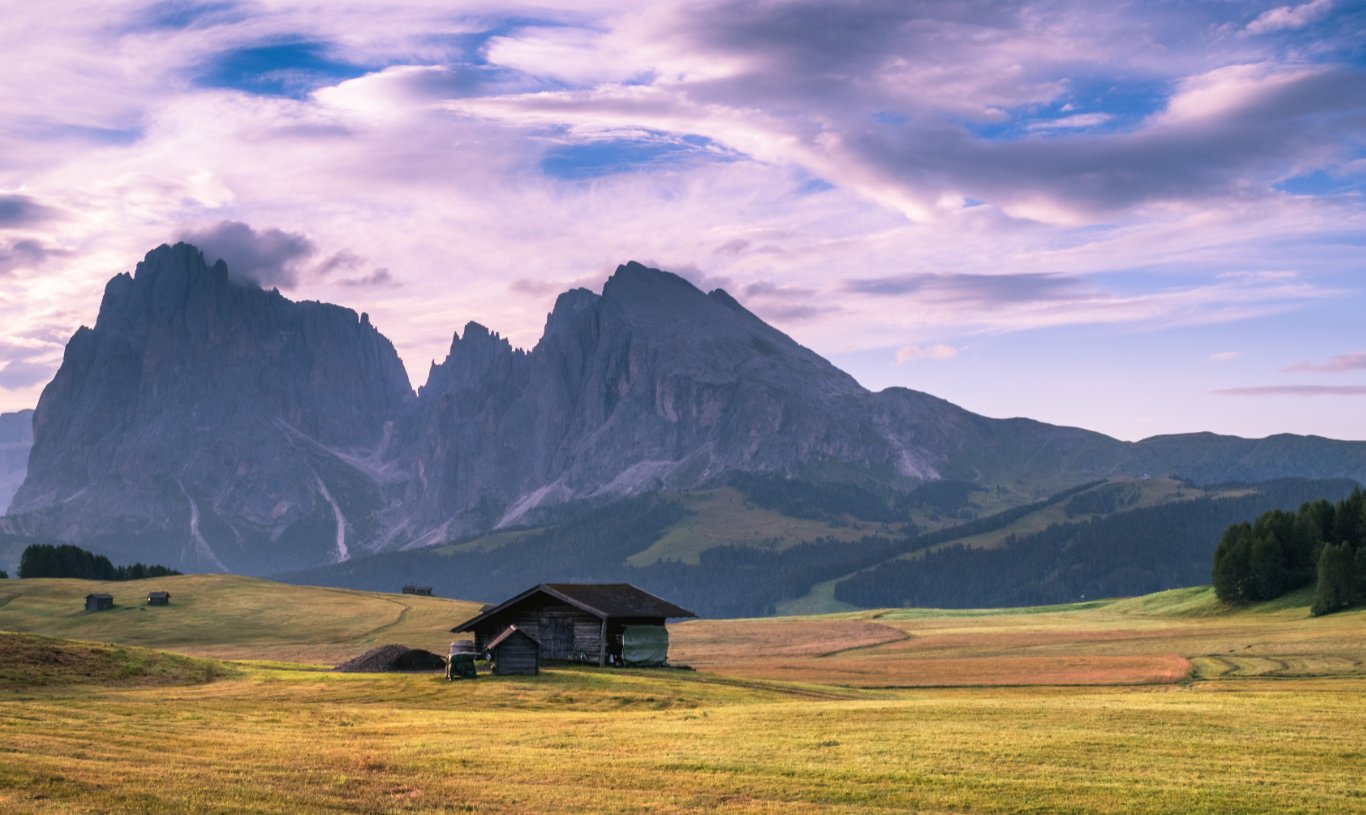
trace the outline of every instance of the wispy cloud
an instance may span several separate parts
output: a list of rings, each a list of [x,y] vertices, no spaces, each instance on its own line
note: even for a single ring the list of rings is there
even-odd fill
[[[1083,129],[1105,124],[1115,119],[1111,114],[1101,113],[1087,113],[1085,114],[1076,114],[1050,120],[1033,122],[1027,125],[1027,129],[1031,131],[1064,130]]]
[[[71,255],[70,251],[56,247],[45,245],[36,240],[25,238],[7,242],[0,241],[0,275],[4,275],[19,269],[37,269],[51,259]]]
[[[1234,360],[1243,356],[1242,352],[1231,351],[1221,352],[1210,355],[1208,359],[1213,362],[1220,363]]]
[[[1271,397],[1279,396],[1302,397],[1335,396],[1366,396],[1366,386],[1329,386],[1307,385],[1275,385],[1219,389],[1211,392],[1217,395],[1228,396]]]
[[[447,351],[451,328],[475,318],[525,346],[535,342],[556,293],[568,284],[595,286],[623,260],[652,258],[709,288],[719,285],[823,354],[868,352],[886,369],[886,350],[923,336],[960,348],[971,335],[1075,329],[1080,337],[1217,324],[1220,347],[1247,348],[1241,327],[1269,313],[1306,325],[1328,297],[1362,303],[1353,287],[1366,214],[1356,171],[1366,130],[1366,88],[1356,50],[1366,33],[1348,4],[1293,3],[1258,16],[1235,4],[1103,6],[1074,0],[975,4],[862,0],[535,3],[290,0],[274,4],[87,3],[77,15],[30,3],[7,8],[0,49],[15,69],[0,86],[0,324],[15,334],[43,330],[63,337],[95,315],[103,280],[182,232],[244,252],[232,265],[302,297],[339,301],[370,313],[416,372]],[[1286,180],[1318,174],[1336,180],[1336,194],[1283,193]],[[37,398],[38,385],[5,394],[14,406]],[[55,367],[60,348],[25,360]],[[1187,344],[1169,358],[1193,365]]]
[[[1245,33],[1255,35],[1278,31],[1301,29],[1324,17],[1332,7],[1334,0],[1311,0],[1311,2],[1293,6],[1281,6],[1264,12],[1245,27]]]
[[[845,281],[843,288],[852,293],[885,296],[915,296],[938,302],[986,305],[1074,300],[1093,288],[1080,280],[1059,275],[1026,273],[993,275],[964,274],[914,273],[880,278],[862,278]]]
[[[57,214],[54,210],[41,204],[29,196],[18,194],[0,194],[0,229],[5,229],[38,224],[53,217]]]
[[[1366,352],[1356,352],[1334,357],[1322,363],[1301,362],[1281,369],[1285,372],[1344,372],[1356,370],[1366,370]]]
[[[0,389],[11,390],[19,390],[46,381],[51,374],[51,370],[49,365],[21,360],[11,360],[0,368]]]

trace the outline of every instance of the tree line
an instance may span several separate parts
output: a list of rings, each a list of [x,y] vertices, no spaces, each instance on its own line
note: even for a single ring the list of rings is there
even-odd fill
[[[73,578],[112,581],[121,581],[177,575],[182,574],[165,566],[136,563],[129,566],[114,566],[107,557],[90,552],[70,544],[33,544],[23,550],[18,570],[18,578]]]
[[[1315,617],[1339,610],[1366,598],[1366,493],[1358,485],[1349,496],[1335,503],[1320,499],[1302,504],[1297,512],[1272,510],[1249,522],[1232,525],[1225,530],[1213,557],[1212,578],[1216,594],[1225,602],[1240,603],[1266,601],[1312,583],[1316,587],[1311,612]]]

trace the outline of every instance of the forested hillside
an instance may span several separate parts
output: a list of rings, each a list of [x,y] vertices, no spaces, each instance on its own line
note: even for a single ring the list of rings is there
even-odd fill
[[[1009,538],[1002,548],[986,549],[957,545],[882,564],[838,583],[834,594],[839,601],[860,606],[919,606],[953,608],[1008,606],[1069,602],[1087,598],[1141,594],[1172,587],[1205,584],[1210,580],[1209,564],[1224,528],[1274,507],[1292,507],[1324,495],[1341,496],[1352,490],[1353,482],[1288,480],[1250,486],[1244,496],[1231,498],[1203,498],[1120,512],[1091,520],[1055,524],[1033,535]]]
[[[834,599],[858,607],[917,605],[955,607],[1069,601],[1081,597],[1131,595],[1159,589],[1208,583],[1210,558],[1224,528],[1274,507],[1293,507],[1314,496],[1348,494],[1353,483],[1291,480],[1212,491],[1187,485],[1189,495],[1237,495],[1221,499],[1178,497],[1156,506],[1129,508],[1138,498],[1136,482],[1094,482],[1078,486],[1047,499],[932,532],[920,532],[908,522],[899,535],[885,524],[878,533],[852,538],[834,536],[860,520],[821,504],[807,485],[794,481],[786,491],[772,481],[746,485],[745,500],[827,518],[832,534],[807,540],[769,539],[710,546],[699,551],[661,546],[691,521],[690,494],[655,493],[575,513],[559,524],[531,529],[515,529],[434,548],[387,554],[280,577],[289,582],[384,590],[415,582],[433,585],[439,594],[489,601],[502,599],[540,581],[631,582],[707,616],[749,616],[775,613],[780,604],[807,596],[816,586],[842,578]],[[956,548],[955,541],[997,535],[1039,517],[1065,519],[1082,518],[1011,539],[999,550]],[[941,513],[969,510],[964,490],[951,488],[906,502],[899,510],[920,512],[933,496]],[[868,491],[854,503],[869,515],[891,512]],[[663,554],[643,562],[631,556],[648,551]],[[1107,516],[1093,515],[1112,506],[1123,510]]]

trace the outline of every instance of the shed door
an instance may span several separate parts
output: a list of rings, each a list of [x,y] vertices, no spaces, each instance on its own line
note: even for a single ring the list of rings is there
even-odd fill
[[[571,657],[574,641],[573,619],[565,617],[550,617],[540,619],[540,629],[542,637],[541,650],[542,657],[547,659],[566,660]]]

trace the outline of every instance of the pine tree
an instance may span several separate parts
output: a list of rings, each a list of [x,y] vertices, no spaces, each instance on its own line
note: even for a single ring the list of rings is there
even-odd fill
[[[1248,583],[1247,598],[1254,601],[1265,601],[1280,596],[1286,589],[1286,569],[1281,545],[1275,534],[1269,532],[1254,536],[1249,550],[1248,567]]]
[[[115,567],[106,556],[94,554],[73,545],[34,544],[25,548],[21,556],[18,574],[19,578],[57,577],[115,581],[134,579],[141,577],[160,577],[181,574],[164,566],[136,564],[132,567]]]
[[[1366,599],[1366,545],[1358,547],[1355,554],[1355,595],[1357,599]]]
[[[1215,552],[1212,579],[1217,597],[1226,602],[1245,602],[1250,599],[1248,593],[1249,582],[1252,529],[1247,522],[1227,527]]]
[[[1337,611],[1351,604],[1355,598],[1357,581],[1355,557],[1351,547],[1345,543],[1327,545],[1322,549],[1318,563],[1316,592],[1311,612],[1312,616],[1319,616]]]
[[[1332,540],[1335,521],[1335,509],[1333,504],[1326,499],[1320,499],[1303,504],[1299,511],[1300,518],[1309,528],[1310,534],[1315,542]]]
[[[1325,538],[1331,542],[1345,543],[1354,548],[1363,541],[1366,531],[1366,494],[1358,485],[1348,497],[1338,504],[1335,513],[1335,520],[1332,538]]]

